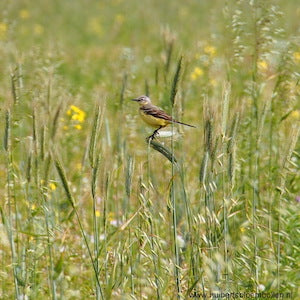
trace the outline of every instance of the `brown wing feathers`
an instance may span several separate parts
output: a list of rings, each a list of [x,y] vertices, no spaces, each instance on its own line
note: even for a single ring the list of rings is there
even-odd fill
[[[166,120],[172,122],[184,125],[191,127],[196,127],[192,125],[191,125],[175,120],[165,112],[157,107],[152,105],[145,105],[139,108],[145,113],[154,117]]]
[[[145,105],[140,108],[143,112],[154,117],[170,121],[173,121],[171,117],[172,116],[170,116],[162,110],[154,106],[149,106]]]

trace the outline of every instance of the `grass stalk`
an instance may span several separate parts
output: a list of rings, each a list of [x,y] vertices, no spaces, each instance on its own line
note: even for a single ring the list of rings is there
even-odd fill
[[[93,258],[91,250],[87,240],[87,237],[84,231],[80,217],[76,207],[75,204],[68,182],[66,178],[65,172],[59,160],[54,155],[54,160],[55,166],[61,181],[68,200],[70,204],[75,212],[76,217],[83,239],[88,251],[88,254],[90,258],[93,268],[95,276],[96,283],[100,293],[101,297],[101,299],[104,299],[104,297],[102,289],[100,282],[97,266],[94,259]]]
[[[2,222],[6,229],[10,246],[11,253],[11,257],[13,276],[14,281],[15,295],[16,299],[19,299],[20,295],[20,289],[19,285],[17,268],[18,266],[18,258],[16,249],[15,245],[15,241],[13,225],[13,198],[15,198],[11,189],[14,188],[13,171],[12,148],[11,125],[11,115],[10,110],[6,110],[5,121],[4,144],[5,153],[6,157],[6,168],[7,176],[6,178],[8,206],[8,218],[6,218],[1,207]]]
[[[98,279],[100,275],[99,270],[99,259],[100,255],[99,250],[100,250],[99,239],[99,227],[97,213],[97,197],[96,193],[97,183],[98,174],[100,163],[100,155],[98,155],[96,159],[92,158],[93,163],[92,172],[92,183],[91,187],[93,203],[93,225],[94,245],[95,269],[97,270],[97,274],[96,275]],[[97,300],[101,298],[101,290],[100,285],[96,284],[96,298]]]
[[[153,140],[149,140],[147,144],[148,144],[147,149],[147,195],[146,199],[147,203],[145,203],[145,208],[147,211],[146,215],[147,213],[148,215],[147,220],[150,227],[150,235],[151,253],[153,264],[156,289],[156,293],[157,299],[161,299],[162,295],[161,294],[161,285],[159,281],[158,264],[158,255],[156,250],[154,237],[155,235],[154,230],[153,217],[153,206],[150,197],[150,191],[152,186],[151,179],[151,166],[150,161],[151,163],[150,152],[150,145],[152,141]]]
[[[223,192],[222,200],[223,198],[223,215],[224,237],[224,274],[226,285],[226,292],[230,288],[228,287],[229,281],[229,273],[228,275],[229,270],[228,266],[229,262],[228,255],[229,228],[228,223],[228,203],[230,200],[230,194],[226,177],[226,172],[224,169],[223,174],[222,182]],[[227,134],[228,128],[227,130],[228,117],[230,101],[230,93],[231,89],[229,84],[224,85],[223,100],[222,123],[222,141],[223,147],[222,152],[223,150],[222,162],[223,168],[226,168],[225,158],[225,154],[227,149]]]
[[[175,184],[174,186],[175,173],[177,169],[176,163],[174,159],[175,146],[174,139],[174,123],[171,124],[172,131],[171,142],[172,163],[171,166],[171,183],[170,198],[172,213],[172,226],[174,249],[174,271],[177,294],[177,299],[182,299],[182,293],[180,275],[181,277],[180,271],[180,267],[179,248],[177,240],[177,205],[175,193]],[[172,86],[170,94],[170,100],[172,107],[172,118],[174,118],[174,110],[175,98],[178,91],[178,87],[180,79],[181,74],[182,62],[182,55],[178,61],[176,71],[173,78]]]
[[[182,61],[183,57],[181,56],[178,61],[177,64],[176,71],[173,78],[171,90],[170,95],[170,100],[172,107],[174,106],[175,102],[175,98],[178,91],[178,87],[181,74],[182,65]]]

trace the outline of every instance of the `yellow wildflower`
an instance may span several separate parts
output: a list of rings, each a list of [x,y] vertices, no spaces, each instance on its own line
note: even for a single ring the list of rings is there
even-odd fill
[[[242,233],[243,233],[247,230],[243,227],[240,227],[241,234]]]
[[[214,46],[208,45],[204,47],[204,53],[212,57],[216,55],[216,48]]]
[[[80,116],[79,118],[79,114],[76,114],[76,113],[72,115],[71,118],[73,120],[79,120]]]
[[[268,68],[268,63],[264,60],[260,60],[259,62],[258,60],[257,66],[258,64],[258,68],[262,71],[266,71]]]
[[[85,118],[85,113],[83,112],[81,113],[73,116],[77,116],[75,118],[76,121],[77,119],[80,123],[84,122]]]
[[[6,38],[6,35],[8,27],[6,23],[0,22],[0,40],[2,40]]]
[[[71,119],[77,121],[79,121],[81,123],[84,121],[85,117],[85,113],[76,113],[72,115]]]
[[[294,52],[293,54],[293,58],[295,62],[295,63],[299,63],[300,61],[300,51],[298,52]]]
[[[71,119],[75,121],[77,121],[81,123],[84,122],[86,115],[86,113],[82,110],[76,106],[75,105],[71,105],[69,110],[67,111],[67,115],[71,116]]]
[[[72,110],[77,113],[80,113],[81,112],[80,108],[76,107],[78,106],[72,105],[70,106],[71,110]]]
[[[97,217],[101,217],[99,216],[101,215],[99,210],[96,210],[95,212],[95,216]]]
[[[191,74],[190,76],[191,80],[195,81],[198,77],[203,76],[204,72],[201,68],[197,67],[195,67],[195,68]]]
[[[52,191],[56,190],[56,184],[52,182],[49,183],[49,187]]]
[[[295,121],[299,121],[300,119],[300,110],[295,110],[290,113],[290,118]]]
[[[34,34],[36,35],[40,35],[44,33],[44,28],[43,26],[39,24],[35,24],[33,30]]]
[[[31,210],[36,210],[36,205],[34,204],[31,205]]]
[[[82,128],[81,122],[82,123],[84,122],[86,117],[86,113],[78,107],[74,105],[70,105],[70,106],[66,113],[69,117],[68,120],[71,121],[71,124],[68,124],[69,126],[65,125],[63,128],[66,130],[68,130],[70,126],[80,131]]]
[[[24,9],[22,9],[21,11],[20,9],[19,15],[21,19],[28,19],[30,16],[30,14],[28,10]]]

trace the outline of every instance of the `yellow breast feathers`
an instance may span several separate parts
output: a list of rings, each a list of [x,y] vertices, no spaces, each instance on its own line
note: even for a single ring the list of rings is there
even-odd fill
[[[141,117],[142,118],[144,122],[153,127],[155,127],[159,128],[160,126],[163,127],[164,127],[171,123],[169,120],[163,119],[158,116],[155,116],[155,114],[149,114],[149,112],[145,111],[142,109],[140,109],[140,113]]]

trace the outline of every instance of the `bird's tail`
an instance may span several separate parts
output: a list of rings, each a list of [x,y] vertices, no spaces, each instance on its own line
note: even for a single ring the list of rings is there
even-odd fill
[[[187,126],[191,127],[196,128],[196,126],[192,125],[177,121],[178,120],[173,120],[172,122]]]

